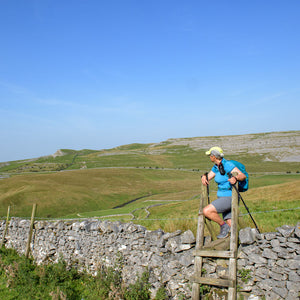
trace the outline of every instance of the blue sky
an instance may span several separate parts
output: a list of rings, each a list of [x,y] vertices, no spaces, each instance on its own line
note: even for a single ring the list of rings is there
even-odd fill
[[[0,162],[49,155],[62,148],[77,149],[104,149],[126,144],[159,142],[169,138],[243,134],[276,131],[299,130],[300,62],[300,0],[205,1],[146,0],[0,0],[0,133],[1,139]]]

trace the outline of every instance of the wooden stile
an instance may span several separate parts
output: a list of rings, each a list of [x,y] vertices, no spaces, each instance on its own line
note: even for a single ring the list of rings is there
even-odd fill
[[[231,230],[231,234],[228,238],[217,240],[207,245],[204,246],[204,227],[210,222],[206,222],[203,212],[204,204],[207,203],[207,194],[206,189],[202,184],[200,205],[197,230],[196,245],[194,253],[195,257],[195,270],[194,275],[191,279],[193,283],[192,286],[192,300],[200,300],[200,284],[212,285],[213,286],[228,287],[228,300],[237,300],[237,259],[238,237],[238,193],[233,187],[232,192],[232,207]],[[202,271],[203,257],[225,258],[229,259],[229,279],[224,279],[202,277]],[[230,250],[220,250],[222,247],[228,249],[229,245]]]
[[[204,237],[205,218],[203,214],[203,207],[204,209],[206,202],[207,204],[207,192],[206,187],[205,189],[203,185],[201,185],[202,187],[201,191],[200,206],[199,210],[197,228],[196,243],[195,250],[198,251],[203,247]],[[202,266],[203,260],[202,256],[195,256],[194,264],[195,268],[195,274],[200,277],[201,277],[202,271]],[[200,286],[198,282],[194,280],[193,279],[192,290],[192,299],[195,300],[199,300],[200,298]]]

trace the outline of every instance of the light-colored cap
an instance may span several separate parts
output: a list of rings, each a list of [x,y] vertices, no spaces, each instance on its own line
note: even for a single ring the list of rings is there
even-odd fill
[[[205,154],[208,155],[213,155],[217,157],[217,156],[222,157],[224,157],[224,153],[222,149],[220,147],[216,146],[213,147],[208,150],[210,151],[206,151]]]

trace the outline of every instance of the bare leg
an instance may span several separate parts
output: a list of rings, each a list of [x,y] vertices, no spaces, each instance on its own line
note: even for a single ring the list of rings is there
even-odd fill
[[[219,215],[217,212],[215,207],[211,204],[208,204],[203,210],[203,214],[209,219],[217,223],[221,226],[224,222],[224,221]],[[231,228],[231,219],[227,219],[226,222]]]
[[[208,204],[203,210],[203,214],[209,219],[217,223],[221,226],[224,222],[222,218],[221,218],[217,212],[215,207],[211,204]]]
[[[216,208],[211,204],[208,204],[203,210],[203,212],[204,216],[215,222],[220,225],[220,234],[216,237],[219,238],[226,238],[228,235],[230,231],[231,223],[231,219],[227,219],[226,222],[221,218],[217,212]]]

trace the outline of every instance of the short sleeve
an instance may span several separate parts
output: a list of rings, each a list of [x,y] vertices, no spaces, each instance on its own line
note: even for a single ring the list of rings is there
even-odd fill
[[[211,170],[213,172],[216,174],[218,171],[218,169],[217,165],[214,165]]]
[[[226,161],[226,164],[224,166],[225,172],[228,173],[232,172],[232,170],[236,167],[232,162],[228,161]]]

